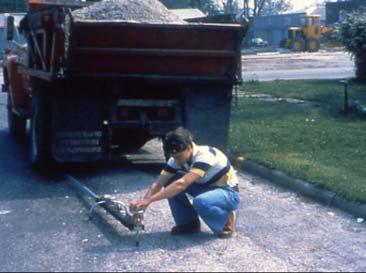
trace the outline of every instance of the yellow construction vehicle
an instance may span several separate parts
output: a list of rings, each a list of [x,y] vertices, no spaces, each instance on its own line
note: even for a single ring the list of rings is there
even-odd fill
[[[283,40],[280,46],[290,49],[294,51],[305,51],[314,52],[319,50],[320,46],[320,37],[321,33],[320,20],[320,15],[305,15],[303,21],[305,25],[298,27],[290,27],[288,30],[288,38]]]

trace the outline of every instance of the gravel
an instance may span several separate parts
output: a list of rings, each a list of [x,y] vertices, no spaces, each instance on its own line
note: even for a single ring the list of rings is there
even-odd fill
[[[98,20],[119,20],[131,22],[165,24],[173,23],[176,24],[184,24],[186,22],[166,8],[162,3],[157,0],[104,0],[72,12],[73,16],[77,19]]]
[[[355,218],[335,209],[317,204],[275,187],[267,182],[240,172],[239,177],[241,201],[234,238],[227,240],[216,239],[202,221],[202,233],[184,236],[172,236],[168,233],[174,224],[167,200],[154,203],[147,210],[144,221],[146,229],[140,236],[140,248],[135,247],[135,235],[101,209],[96,210],[91,221],[87,220],[91,202],[83,202],[62,177],[55,180],[37,175],[31,171],[27,158],[27,140],[15,142],[6,131],[6,106],[0,106],[0,210],[10,212],[0,216],[0,272],[21,272],[125,272],[259,272],[366,272],[366,224]],[[164,159],[160,141],[148,144],[135,155],[129,155],[137,162],[132,166],[118,162],[70,166],[68,171],[86,185],[99,194],[109,194],[125,203],[143,196],[154,178],[159,174],[161,165],[156,162]],[[138,163],[147,157],[156,163],[145,164]]]

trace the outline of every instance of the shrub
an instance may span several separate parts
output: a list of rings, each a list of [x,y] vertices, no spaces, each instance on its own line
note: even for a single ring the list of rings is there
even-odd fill
[[[366,11],[361,11],[363,12],[358,12],[349,14],[346,21],[340,24],[338,29],[339,37],[345,48],[348,51],[352,54],[355,60],[356,68],[357,69],[356,74],[357,79],[366,80]]]

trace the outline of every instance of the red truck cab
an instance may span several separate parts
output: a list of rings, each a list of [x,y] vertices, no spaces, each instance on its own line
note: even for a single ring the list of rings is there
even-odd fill
[[[6,92],[8,96],[7,104],[9,128],[11,134],[15,136],[20,136],[26,134],[26,121],[30,113],[30,95],[31,87],[29,75],[19,72],[21,71],[20,67],[27,66],[27,53],[25,40],[19,32],[19,30],[14,24],[14,16],[10,14],[5,14],[5,33],[7,34],[8,46],[4,51],[2,64],[3,74],[3,81],[2,92]]]

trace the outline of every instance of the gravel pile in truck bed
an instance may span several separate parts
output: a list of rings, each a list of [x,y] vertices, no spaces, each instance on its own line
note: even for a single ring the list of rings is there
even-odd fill
[[[73,16],[77,19],[98,20],[121,20],[131,22],[147,23],[166,24],[173,23],[184,24],[186,22],[166,8],[162,3],[157,0],[104,0],[72,12]]]

